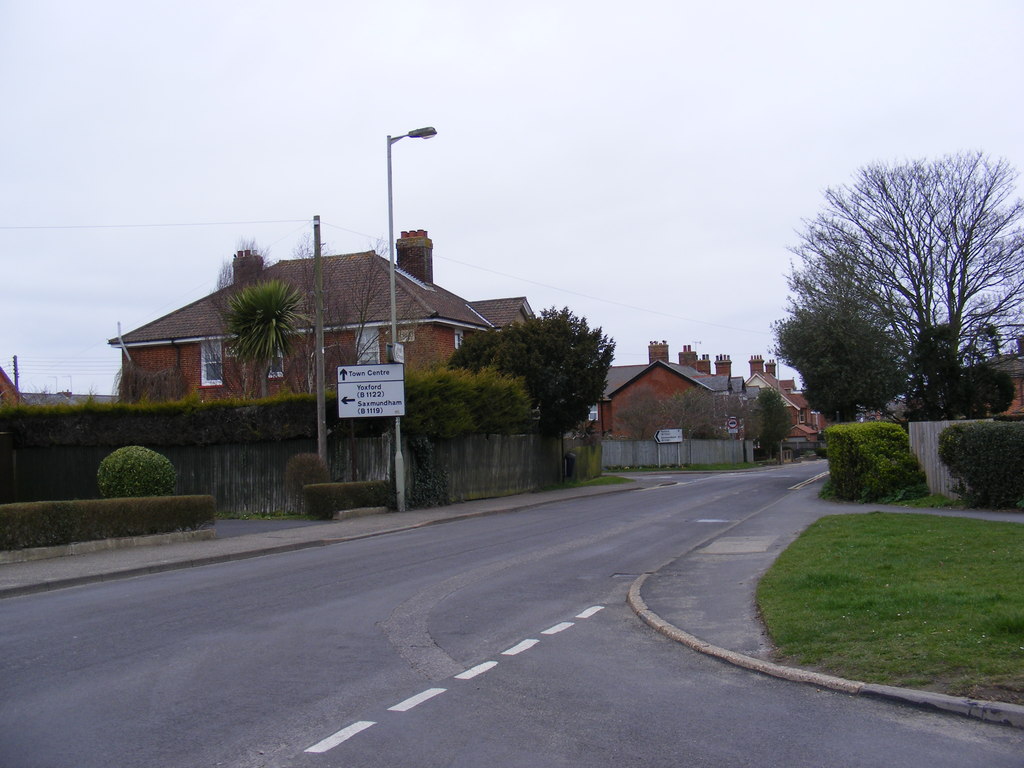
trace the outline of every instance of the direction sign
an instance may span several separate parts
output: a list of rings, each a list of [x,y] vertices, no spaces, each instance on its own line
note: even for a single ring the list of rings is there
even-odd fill
[[[338,405],[340,418],[360,418],[405,415],[404,364],[376,364],[365,365],[342,366],[338,368]]]
[[[683,440],[682,429],[662,429],[657,431],[655,438],[656,443],[681,443]]]

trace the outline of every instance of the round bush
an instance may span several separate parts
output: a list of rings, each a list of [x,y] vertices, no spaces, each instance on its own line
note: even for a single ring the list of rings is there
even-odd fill
[[[105,498],[117,498],[173,495],[176,476],[172,463],[164,455],[140,446],[128,446],[119,449],[108,455],[100,464],[97,476],[97,481],[101,495]]]

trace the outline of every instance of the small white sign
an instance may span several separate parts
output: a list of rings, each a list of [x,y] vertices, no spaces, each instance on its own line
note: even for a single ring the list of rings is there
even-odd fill
[[[360,418],[398,416],[405,416],[404,366],[400,364],[380,364],[378,365],[365,365],[343,366],[338,368],[338,412],[340,418]]]
[[[658,443],[681,443],[683,440],[682,428],[676,429],[663,429],[658,431],[655,436],[655,441]]]

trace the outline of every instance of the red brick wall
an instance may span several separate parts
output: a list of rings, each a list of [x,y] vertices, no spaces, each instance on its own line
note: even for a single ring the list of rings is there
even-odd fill
[[[616,411],[629,407],[639,396],[649,394],[661,401],[694,388],[696,385],[661,366],[652,369],[639,379],[617,393],[611,402],[602,402],[600,410],[600,427],[603,432],[616,433],[615,415]]]
[[[132,348],[131,353],[132,362],[143,370],[154,372],[174,368],[181,370],[189,392],[196,392],[202,401],[260,395],[259,382],[252,371],[245,371],[238,362],[227,354],[226,343],[223,361],[223,385],[205,386],[201,384],[201,347],[199,342]],[[415,326],[415,338],[405,344],[406,366],[423,367],[449,359],[455,348],[455,330],[447,326],[430,324]],[[268,379],[267,392],[271,395],[283,390],[298,392],[310,391],[309,360],[313,353],[312,338],[303,338],[296,343],[292,353],[285,362],[283,378]],[[351,331],[325,333],[324,354],[327,387],[334,387],[337,367],[355,362],[355,333]],[[387,327],[381,329],[379,338],[381,362],[386,362],[386,344],[391,336]],[[405,335],[400,328],[400,338]]]

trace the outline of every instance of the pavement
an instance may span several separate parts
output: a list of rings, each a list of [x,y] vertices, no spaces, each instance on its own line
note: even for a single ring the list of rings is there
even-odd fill
[[[854,681],[775,663],[754,606],[754,592],[758,580],[782,550],[818,517],[847,510],[816,501],[780,507],[767,516],[756,510],[649,573],[641,574],[629,588],[628,603],[638,616],[657,632],[698,652],[762,674],[850,694],[887,699],[1024,729],[1024,706],[964,698],[924,691]],[[638,484],[573,488],[466,502],[438,508],[372,515],[328,522],[220,521],[216,538],[198,537],[155,545],[140,545],[51,558],[0,564],[0,600],[81,585],[328,545],[490,514],[505,513],[588,496],[633,491],[653,484],[638,477]],[[1024,522],[1022,514],[942,512],[936,514],[961,515]],[[846,507],[849,512],[865,511],[863,507]],[[923,511],[896,507],[892,511]]]

